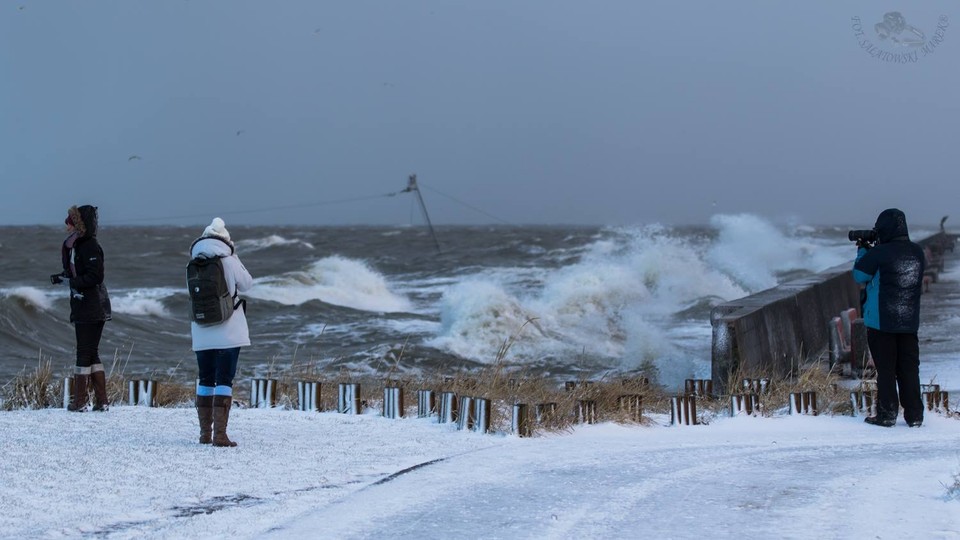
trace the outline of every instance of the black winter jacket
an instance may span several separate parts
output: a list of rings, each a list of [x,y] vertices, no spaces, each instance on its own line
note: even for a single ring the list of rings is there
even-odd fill
[[[920,300],[922,289],[922,280],[926,265],[923,248],[909,240],[908,230],[903,212],[896,209],[888,209],[881,213],[877,220],[875,228],[878,238],[878,244],[870,249],[860,248],[854,265],[853,276],[856,281],[866,285],[867,298],[863,308],[863,318],[867,327],[889,333],[917,333],[919,326]]]
[[[71,293],[70,303],[71,307],[70,322],[75,323],[90,323],[110,320],[112,315],[110,300],[104,283],[104,258],[103,251],[96,238],[97,228],[97,213],[95,207],[86,205],[77,208],[85,229],[83,236],[77,239],[70,254],[76,274],[70,275],[69,261],[64,261],[65,275],[70,276],[69,282]]]

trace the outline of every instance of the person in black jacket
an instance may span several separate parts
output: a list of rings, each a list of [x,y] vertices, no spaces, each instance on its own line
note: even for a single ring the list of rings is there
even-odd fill
[[[871,248],[868,242],[858,242],[858,252],[853,270],[853,277],[859,283],[866,284],[866,300],[863,307],[863,317],[867,332],[868,344],[877,372],[877,400],[876,415],[865,419],[866,423],[888,427],[895,425],[901,405],[904,411],[904,419],[910,427],[920,427],[923,420],[923,407],[920,393],[918,332],[922,283],[926,262],[923,248],[910,240],[904,213],[897,209],[887,209],[880,214],[875,225],[877,245]]]
[[[103,251],[96,238],[98,222],[97,208],[89,205],[70,207],[65,222],[68,234],[61,249],[62,273],[51,275],[51,282],[55,284],[66,282],[70,288],[70,322],[75,325],[76,341],[76,366],[73,381],[73,396],[67,410],[80,412],[86,409],[88,398],[88,384],[93,386],[95,401],[93,411],[106,411],[108,407],[105,373],[99,355],[99,345],[105,322],[111,319],[111,306],[104,280],[104,260]]]

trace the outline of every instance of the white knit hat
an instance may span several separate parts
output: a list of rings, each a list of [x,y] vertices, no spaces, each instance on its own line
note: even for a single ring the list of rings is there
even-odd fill
[[[228,242],[231,241],[229,232],[225,227],[225,223],[219,216],[213,219],[210,225],[206,227],[202,235],[204,237],[216,236]]]

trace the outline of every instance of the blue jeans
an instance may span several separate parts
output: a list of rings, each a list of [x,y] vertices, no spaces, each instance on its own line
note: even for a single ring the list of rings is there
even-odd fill
[[[198,395],[232,395],[232,383],[237,369],[240,347],[228,349],[215,349],[196,351],[198,365],[199,379]],[[212,390],[215,386],[215,392],[204,391],[207,387]]]

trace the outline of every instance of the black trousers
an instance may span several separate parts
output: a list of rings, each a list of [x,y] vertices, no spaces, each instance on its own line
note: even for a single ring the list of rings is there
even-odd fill
[[[924,410],[921,397],[919,375],[919,349],[917,333],[889,333],[868,328],[867,336],[869,348],[877,370],[877,416],[886,419],[896,419],[901,405],[904,410],[904,418],[907,422],[922,421]]]
[[[89,368],[93,365],[102,363],[99,357],[99,346],[105,322],[101,321],[99,322],[83,323],[75,323],[76,339],[77,348],[76,353],[76,366],[79,368]]]

